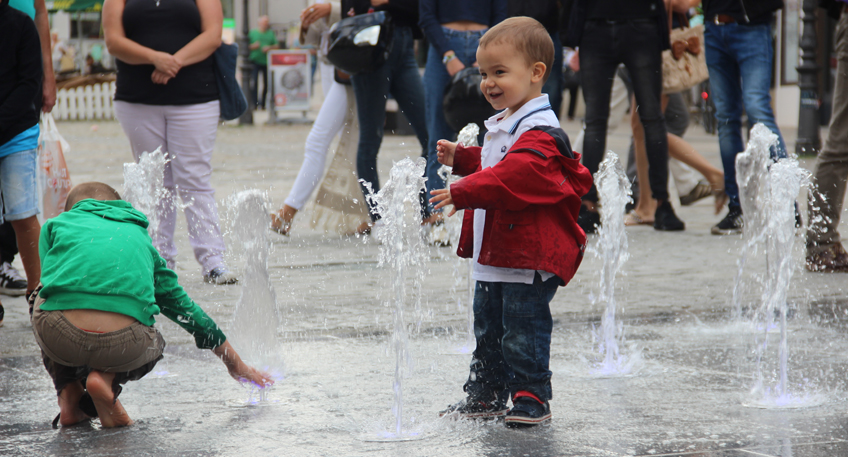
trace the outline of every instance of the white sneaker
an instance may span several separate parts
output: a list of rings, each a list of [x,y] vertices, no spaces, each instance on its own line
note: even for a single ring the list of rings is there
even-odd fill
[[[25,294],[27,286],[27,280],[21,275],[19,271],[12,266],[10,262],[3,262],[0,266],[0,293],[11,296],[21,296]]]
[[[204,282],[215,285],[229,285],[238,283],[238,279],[236,275],[223,266],[219,266],[210,271],[208,274],[204,276]]]

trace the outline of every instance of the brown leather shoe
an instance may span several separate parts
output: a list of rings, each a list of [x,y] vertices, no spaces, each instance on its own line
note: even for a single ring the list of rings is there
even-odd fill
[[[839,242],[831,247],[814,255],[808,255],[806,258],[806,269],[812,272],[833,273],[848,273],[848,253]]]

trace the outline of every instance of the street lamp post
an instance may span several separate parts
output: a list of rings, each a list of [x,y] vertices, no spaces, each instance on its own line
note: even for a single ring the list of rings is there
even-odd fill
[[[250,44],[249,35],[250,28],[249,23],[249,4],[248,0],[242,0],[243,8],[243,22],[241,42],[240,47],[242,59],[241,61],[242,87],[248,106],[244,113],[239,117],[239,125],[253,125],[253,112],[255,104],[250,87],[252,76],[252,66],[249,59],[250,50],[249,47]]]
[[[803,0],[803,30],[800,43],[801,53],[801,64],[795,68],[799,75],[800,101],[798,131],[795,147],[795,152],[800,156],[816,155],[821,148],[820,129],[819,102],[817,91],[818,66],[816,62],[816,49],[817,45],[815,12],[816,4],[815,0]]]

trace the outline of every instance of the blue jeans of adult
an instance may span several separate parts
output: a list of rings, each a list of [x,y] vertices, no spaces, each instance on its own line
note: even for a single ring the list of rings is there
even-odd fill
[[[427,147],[426,189],[428,197],[431,190],[444,188],[444,180],[438,175],[438,171],[441,166],[438,161],[436,147],[438,140],[443,139],[455,141],[458,132],[454,131],[445,120],[443,109],[443,95],[452,78],[447,71],[445,66],[442,62],[442,55],[431,45],[429,49],[423,80],[425,97],[426,122],[429,139]],[[449,48],[455,52],[458,59],[468,68],[476,62],[476,52],[479,40],[486,31],[458,31],[443,27],[442,31],[447,39]],[[481,122],[480,129],[485,129]]]
[[[563,54],[562,43],[560,37],[559,32],[555,32],[550,34],[552,40],[554,45],[554,61],[552,65],[551,72],[548,79],[543,86],[542,92],[548,94],[550,103],[553,110],[558,118],[561,113],[561,109],[563,98],[564,85],[563,66]]]
[[[476,345],[471,365],[469,378],[463,389],[472,397],[490,398],[493,394],[504,400],[507,392],[512,395],[519,391],[529,391],[545,402],[552,398],[551,373],[549,369],[552,322],[550,304],[561,281],[557,275],[543,281],[537,271],[533,284],[490,282],[477,281],[473,304]]]
[[[594,176],[605,154],[607,128],[612,82],[619,65],[623,63],[629,72],[640,118],[644,128],[649,167],[649,179],[653,198],[660,201],[668,200],[667,182],[668,178],[668,150],[666,126],[661,108],[662,75],[661,41],[655,19],[634,19],[620,22],[594,20],[585,22],[580,51],[580,62],[583,92],[586,105],[585,131],[583,151],[583,163]],[[597,190],[594,184],[583,200],[598,202]]]
[[[752,25],[733,24],[719,25],[707,23],[705,30],[705,49],[711,89],[716,108],[719,142],[725,178],[725,191],[729,197],[729,206],[739,208],[739,192],[736,180],[735,163],[736,155],[745,150],[742,138],[742,118],[743,106],[748,118],[749,128],[757,123],[762,123],[779,137],[779,146],[772,153],[772,157],[786,157],[786,147],[782,136],[776,124],[772,109],[770,92],[773,55],[771,25],[767,23]]]
[[[387,96],[391,93],[414,130],[423,152],[427,145],[428,138],[425,117],[425,102],[424,91],[414,54],[412,30],[408,27],[398,26],[394,29],[392,49],[386,62],[374,71],[353,75],[351,79],[355,95],[360,126],[360,133],[357,156],[357,171],[361,184],[363,194],[367,195],[368,191],[364,183],[368,183],[376,194],[380,188],[377,167],[377,157],[384,133],[385,111]],[[373,222],[379,219],[376,209],[369,200],[370,215]]]

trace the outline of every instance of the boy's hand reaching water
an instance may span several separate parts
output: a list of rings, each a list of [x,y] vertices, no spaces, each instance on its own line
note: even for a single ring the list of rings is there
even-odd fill
[[[439,140],[437,143],[437,152],[438,162],[444,165],[449,166],[453,166],[454,161],[454,157],[457,144],[446,140]]]
[[[230,375],[235,379],[241,382],[250,382],[262,388],[269,387],[274,384],[270,375],[254,368],[244,363],[240,357],[232,347],[228,341],[226,341],[212,351],[223,361],[227,368]]]
[[[434,211],[440,209],[448,205],[453,205],[453,201],[450,192],[449,187],[444,189],[436,189],[431,191],[431,194],[435,196],[428,201],[431,203],[439,203],[434,207]],[[455,205],[447,215],[449,217],[455,214],[457,211]],[[440,163],[441,161],[441,152],[440,154]],[[452,144],[455,146],[455,143],[449,143]],[[451,160],[452,162],[452,155]]]

